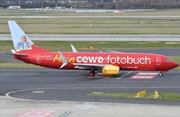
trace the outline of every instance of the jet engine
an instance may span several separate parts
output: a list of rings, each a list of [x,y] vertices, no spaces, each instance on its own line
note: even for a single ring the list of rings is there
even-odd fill
[[[102,74],[105,75],[118,75],[119,73],[119,67],[117,66],[104,66],[102,69]]]

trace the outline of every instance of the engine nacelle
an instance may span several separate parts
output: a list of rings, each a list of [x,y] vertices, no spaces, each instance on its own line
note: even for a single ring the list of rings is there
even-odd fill
[[[119,73],[119,67],[117,66],[104,66],[102,69],[102,74],[105,75],[118,75]]]

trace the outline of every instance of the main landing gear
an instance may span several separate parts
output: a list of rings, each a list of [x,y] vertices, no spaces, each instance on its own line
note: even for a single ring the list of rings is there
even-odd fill
[[[95,76],[95,70],[91,70],[89,74],[90,78],[91,77]]]

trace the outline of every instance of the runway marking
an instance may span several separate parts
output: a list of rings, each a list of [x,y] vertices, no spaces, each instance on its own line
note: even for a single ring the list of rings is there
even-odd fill
[[[135,75],[154,75],[155,76],[159,74],[159,72],[140,72]]]
[[[47,117],[55,113],[57,111],[36,111],[30,110],[32,111],[28,111],[17,116],[15,117]]]
[[[141,76],[135,75],[129,78],[133,79],[152,79],[156,76]]]
[[[133,71],[129,71],[129,72],[117,78],[116,80],[118,80],[131,73]]]
[[[137,74],[130,77],[132,79],[152,79],[156,77],[159,73],[160,72],[138,72]]]
[[[44,93],[44,91],[32,91],[32,93]]]
[[[74,112],[71,111],[67,111],[65,112],[59,116],[57,117],[66,117],[72,113]]]

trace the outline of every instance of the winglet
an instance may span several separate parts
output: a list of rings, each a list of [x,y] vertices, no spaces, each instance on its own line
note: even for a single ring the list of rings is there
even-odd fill
[[[73,52],[77,52],[76,48],[71,44],[70,44]]]
[[[68,65],[68,62],[61,52],[59,50],[58,52],[59,54],[61,59],[63,62],[63,63],[60,68],[63,68],[67,63]]]

